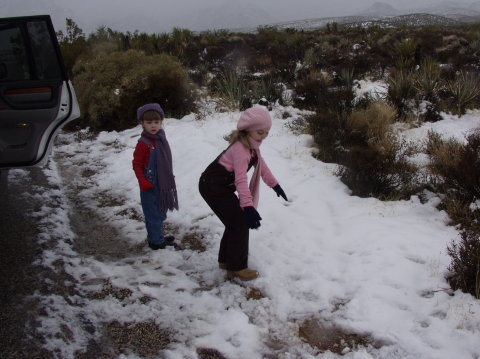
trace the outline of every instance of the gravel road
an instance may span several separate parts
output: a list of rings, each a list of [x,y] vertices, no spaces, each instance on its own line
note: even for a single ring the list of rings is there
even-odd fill
[[[52,358],[52,354],[42,348],[42,337],[34,330],[37,326],[36,318],[43,313],[41,306],[31,296],[36,292],[43,292],[47,290],[60,290],[56,288],[46,288],[44,279],[55,276],[49,270],[34,263],[43,250],[37,240],[39,218],[30,214],[43,204],[25,197],[25,192],[31,191],[34,185],[37,190],[49,186],[41,169],[32,169],[25,172],[26,176],[20,182],[8,183],[7,178],[7,172],[3,170],[0,186],[0,196],[2,205],[0,207],[0,243],[1,247],[0,282],[0,351],[3,359]]]

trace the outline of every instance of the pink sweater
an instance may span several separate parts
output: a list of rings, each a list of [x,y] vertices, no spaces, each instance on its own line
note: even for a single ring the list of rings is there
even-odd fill
[[[241,142],[237,141],[220,157],[218,163],[225,167],[230,172],[234,172],[235,176],[235,184],[239,197],[241,207],[253,206],[252,195],[249,188],[247,172],[250,161],[256,155],[255,150],[253,155],[250,152]],[[278,184],[278,182],[273,175],[263,159],[263,157],[259,157],[262,162],[262,168],[261,175],[262,179],[269,187],[273,187]]]

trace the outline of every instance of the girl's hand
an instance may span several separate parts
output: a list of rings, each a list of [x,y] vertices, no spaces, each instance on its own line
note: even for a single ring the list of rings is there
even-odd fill
[[[281,196],[287,201],[288,201],[287,197],[285,193],[279,184],[271,188],[276,192],[277,196],[277,197]]]
[[[247,206],[249,207],[244,207],[244,211],[245,219],[247,223],[247,226],[251,229],[256,229],[260,227],[260,220],[262,219],[256,209],[252,206]]]

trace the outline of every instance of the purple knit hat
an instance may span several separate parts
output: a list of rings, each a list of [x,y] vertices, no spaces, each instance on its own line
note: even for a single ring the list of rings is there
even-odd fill
[[[158,112],[161,117],[163,121],[164,117],[164,112],[160,105],[157,103],[149,103],[142,106],[137,109],[137,119],[140,123],[142,121],[144,113],[148,111],[153,111]]]
[[[269,129],[272,125],[272,120],[269,113],[265,107],[261,106],[256,106],[248,109],[243,112],[240,116],[240,118],[237,124],[237,129],[242,130],[253,131],[263,129]]]

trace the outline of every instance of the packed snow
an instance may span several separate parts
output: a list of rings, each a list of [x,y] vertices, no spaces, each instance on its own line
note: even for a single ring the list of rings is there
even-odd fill
[[[172,149],[180,207],[179,212],[169,212],[167,221],[179,241],[188,234],[200,237],[206,251],[190,249],[152,251],[145,246],[139,253],[125,253],[125,260],[102,261],[80,255],[73,250],[74,235],[69,228],[68,209],[73,205],[56,192],[56,206],[42,208],[56,225],[47,225],[42,237],[57,236],[66,238],[56,248],[44,254],[44,265],[50,265],[60,258],[69,273],[85,291],[99,291],[103,280],[107,279],[114,287],[131,289],[131,296],[123,301],[112,296],[97,300],[74,296],[67,301],[61,296],[40,296],[49,309],[42,322],[47,348],[61,350],[63,358],[72,358],[74,352],[85,348],[88,339],[75,323],[87,319],[96,324],[116,320],[123,323],[155,322],[162,328],[171,330],[175,339],[162,354],[162,358],[174,359],[197,358],[196,348],[214,348],[230,359],[259,359],[273,354],[277,358],[335,358],[340,356],[331,352],[321,352],[301,339],[298,328],[307,320],[333,324],[346,332],[369,338],[369,344],[344,350],[343,357],[348,359],[393,358],[429,359],[480,358],[480,302],[468,294],[451,291],[444,277],[450,261],[445,249],[450,242],[459,238],[458,232],[447,224],[447,215],[436,208],[440,200],[432,194],[426,204],[416,197],[403,201],[383,202],[376,199],[351,196],[349,190],[335,175],[336,165],[323,163],[313,157],[312,136],[292,131],[304,114],[296,108],[276,106],[272,109],[273,126],[261,149],[266,162],[288,196],[288,202],[278,197],[274,191],[262,184],[258,211],[263,219],[260,229],[251,231],[249,266],[261,272],[259,279],[244,283],[226,281],[226,272],[218,268],[217,255],[223,226],[198,193],[198,179],[203,170],[228,145],[224,138],[235,126],[240,112],[219,113],[212,110],[201,121],[192,114],[180,119],[166,118],[164,127]],[[132,154],[142,127],[137,126],[122,132],[102,132],[94,139],[75,140],[75,134],[63,134],[55,150],[66,154],[65,161],[82,161],[96,172],[88,178],[90,184],[79,195],[92,199],[92,213],[117,227],[133,246],[145,243],[146,232],[142,222],[124,213],[141,213],[138,184],[131,166]],[[442,113],[444,120],[408,131],[408,138],[421,142],[430,126],[445,135],[460,137],[479,125],[480,111],[472,111],[462,118]],[[101,195],[123,200],[115,207],[97,207],[93,199]],[[56,161],[50,161],[46,172],[52,182],[63,188]],[[68,345],[57,335],[65,324],[73,331]],[[246,298],[252,287],[263,293],[259,299]],[[140,358],[133,352],[120,357],[126,359]],[[10,173],[12,178],[23,174],[21,170]],[[153,299],[143,304],[139,299],[146,296]]]

